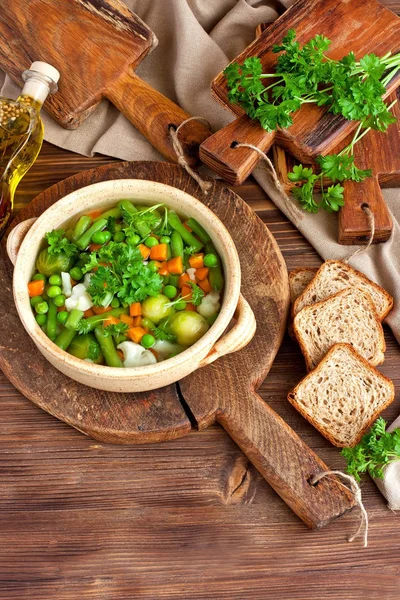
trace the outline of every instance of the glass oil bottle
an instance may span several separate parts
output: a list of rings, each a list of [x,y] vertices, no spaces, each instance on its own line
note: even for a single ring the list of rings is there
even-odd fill
[[[56,69],[47,63],[37,61],[31,64],[31,68],[23,73],[25,84],[20,95],[16,101],[0,96],[0,236],[4,233],[12,214],[14,196],[15,190],[19,182],[35,161],[42,145],[44,133],[43,123],[40,114],[41,108],[49,93],[57,92],[57,83],[60,75]]]

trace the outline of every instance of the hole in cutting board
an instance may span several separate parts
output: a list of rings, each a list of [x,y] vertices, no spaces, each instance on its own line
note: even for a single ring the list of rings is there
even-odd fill
[[[230,148],[234,149],[235,148],[236,148],[239,142],[238,141],[234,141],[230,144]]]

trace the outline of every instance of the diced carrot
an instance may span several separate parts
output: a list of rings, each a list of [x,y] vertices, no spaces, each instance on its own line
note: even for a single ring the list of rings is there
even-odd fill
[[[140,327],[131,327],[127,332],[128,337],[134,342],[139,344],[143,336],[147,333],[145,329],[144,328],[139,326]]]
[[[179,278],[179,284],[178,282],[179,288],[181,288],[187,284],[190,279],[189,275],[187,273],[183,273]]]
[[[202,254],[198,254],[191,256],[189,259],[189,263],[192,268],[198,269],[203,267],[204,266],[203,259],[204,255]]]
[[[191,232],[193,231],[187,223],[183,223],[183,227],[188,231]]]
[[[196,312],[196,306],[191,303],[187,303],[186,308],[185,310],[189,311],[193,311]]]
[[[167,266],[168,268],[169,274],[174,275],[180,275],[182,274],[184,269],[183,266],[183,262],[181,256],[177,256],[168,260]]]
[[[94,252],[98,250],[102,247],[102,244],[99,244],[91,243],[89,247],[90,252]]]
[[[161,265],[158,270],[159,275],[164,276],[165,276],[169,275],[168,266],[167,262],[165,261],[161,263]]]
[[[152,260],[161,261],[165,261],[167,258],[167,253],[168,249],[167,244],[162,243],[152,247],[150,250],[150,259]]]
[[[95,315],[94,311],[91,308],[84,311],[84,317],[87,318]]]
[[[139,246],[138,247],[144,260],[146,260],[149,258],[150,254],[150,248],[149,248],[143,244],[139,244]]]
[[[40,296],[43,292],[45,288],[45,281],[43,280],[35,280],[28,283],[28,289],[29,297],[31,297]]]
[[[93,220],[101,216],[103,211],[99,209],[98,209],[86,214],[88,215],[86,216],[90,216]]]
[[[210,269],[206,267],[196,268],[195,276],[198,281],[201,281],[207,278],[208,276],[209,270]]]
[[[57,307],[57,312],[61,312],[66,311],[66,309],[65,305],[61,307]]]
[[[141,316],[137,316],[132,318],[133,320],[133,326],[136,327],[141,325],[142,318]]]
[[[190,300],[192,297],[192,288],[188,286],[184,285],[181,290],[182,298],[186,301]]]
[[[120,350],[117,349],[117,353],[119,357],[123,362],[124,359],[124,353]]]
[[[103,322],[104,327],[107,327],[111,325],[116,325],[121,322],[120,321],[119,319],[111,315],[107,317]]]
[[[99,315],[104,314],[112,310],[111,306],[107,307],[106,308],[102,307],[93,306],[92,309],[94,313],[94,314]]]
[[[121,322],[125,323],[126,324],[131,327],[132,326],[134,325],[134,317],[124,314],[123,313],[120,317]]]
[[[129,308],[129,313],[131,317],[134,317],[139,316],[142,314],[142,310],[141,303],[139,302],[134,302],[136,303],[132,303]]]
[[[71,278],[71,287],[74,287],[77,283],[77,281],[76,281]]]
[[[151,348],[150,351],[155,356],[158,362],[158,354],[155,350]]]
[[[212,290],[211,286],[208,279],[207,278],[203,280],[198,282],[199,287],[207,294],[211,292]]]

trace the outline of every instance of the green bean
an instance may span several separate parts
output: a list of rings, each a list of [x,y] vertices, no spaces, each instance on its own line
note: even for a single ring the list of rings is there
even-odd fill
[[[138,212],[135,206],[128,200],[121,200],[117,205],[123,215],[123,210],[124,210],[130,214],[133,214]]]
[[[121,210],[118,206],[105,212],[98,217],[94,219],[94,223],[101,219],[107,219],[111,217],[115,219],[120,219],[122,216],[122,212]]]
[[[173,230],[177,231],[181,236],[183,240],[187,245],[192,246],[195,252],[200,251],[203,246],[203,243],[193,236],[183,225],[181,221],[176,213],[170,210],[169,215],[169,223]]]
[[[168,284],[172,285],[176,287],[180,286],[179,285],[179,281],[180,277],[179,275],[170,275],[169,277]]]
[[[47,314],[46,331],[47,336],[53,341],[56,339],[57,335],[57,307],[53,301],[49,300],[49,309]]]
[[[77,241],[76,244],[81,250],[84,250],[90,245],[93,234],[100,231],[106,227],[108,223],[107,219],[100,219],[97,221],[95,221]]]
[[[121,360],[114,345],[112,336],[105,336],[103,326],[97,326],[94,331],[95,336],[99,344],[105,360],[106,364],[111,367],[124,367]]]
[[[92,222],[92,221],[91,217],[87,215],[84,215],[80,217],[73,230],[72,239],[75,241],[79,239],[87,230],[90,226]]]
[[[209,281],[211,286],[213,290],[217,291],[221,291],[223,287],[224,283],[224,279],[222,273],[221,267],[218,265],[209,269]]]
[[[66,319],[65,327],[68,329],[74,330],[76,331],[79,323],[82,318],[84,313],[80,310],[75,308],[70,311],[67,321]]]
[[[128,308],[119,307],[100,315],[94,315],[83,320],[84,323],[88,332],[93,331],[95,327],[99,325],[109,316],[119,317],[123,314],[128,314]]]
[[[70,228],[66,230],[64,235],[67,240],[70,241],[74,238],[72,238],[73,232],[72,228]]]
[[[61,349],[63,350],[67,350],[72,341],[76,335],[76,331],[63,328],[63,329],[60,333],[55,340],[55,344]]]
[[[182,236],[177,231],[173,231],[171,235],[171,246],[172,256],[175,257],[181,257],[183,261],[184,255],[184,246]]]
[[[211,241],[211,239],[209,235],[205,229],[193,218],[189,218],[187,222],[187,224],[199,238],[204,244],[205,244]]]

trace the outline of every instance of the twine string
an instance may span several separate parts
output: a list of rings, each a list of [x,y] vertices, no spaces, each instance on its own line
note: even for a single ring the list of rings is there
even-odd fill
[[[320,480],[325,477],[332,475],[336,475],[347,481],[351,487],[348,487],[342,483],[340,484],[353,493],[355,499],[360,511],[360,522],[357,529],[354,534],[348,537],[348,541],[351,542],[357,538],[364,528],[364,547],[368,547],[368,515],[362,501],[361,489],[355,479],[351,476],[337,470],[328,470],[320,473],[310,480],[311,485],[315,485]]]
[[[303,214],[294,204],[290,199],[284,189],[276,173],[273,163],[265,153],[261,149],[254,145],[245,143],[236,143],[234,148],[238,148],[242,147],[251,149],[259,154],[261,158],[265,161],[269,175],[280,193],[288,216],[293,223],[297,226],[299,222],[303,219]]]
[[[357,255],[367,252],[372,244],[374,239],[375,231],[375,220],[374,215],[370,208],[367,204],[363,204],[361,207],[366,214],[368,219],[368,223],[370,234],[367,245],[364,247],[360,247],[350,254],[347,258],[343,259],[343,262],[348,263],[351,259]]]
[[[181,128],[182,127],[189,122],[194,120],[204,123],[211,131],[211,125],[205,118],[194,116],[183,121],[178,127],[170,126],[169,131],[172,141],[173,148],[177,156],[177,163],[187,171],[198,184],[204,194],[207,195],[212,186],[212,182],[206,181],[202,179],[198,172],[191,167],[186,160],[182,145],[179,139],[178,134]]]

